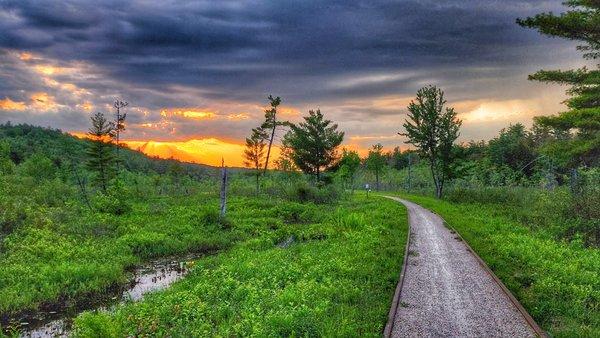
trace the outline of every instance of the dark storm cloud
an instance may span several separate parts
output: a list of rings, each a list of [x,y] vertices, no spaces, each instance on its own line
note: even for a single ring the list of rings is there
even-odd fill
[[[544,38],[515,24],[515,18],[550,10],[562,11],[559,1],[530,0],[366,1],[135,1],[49,1],[5,0],[0,3],[0,48],[32,52],[60,62],[84,62],[93,65],[94,77],[67,79],[77,86],[91,90],[103,99],[117,92],[140,107],[151,109],[201,104],[205,100],[259,101],[270,92],[283,96],[289,102],[299,107],[381,95],[412,95],[420,86],[430,83],[443,85],[457,99],[471,99],[480,97],[522,95],[524,91],[504,89],[506,82],[525,77],[531,65],[557,63],[569,56],[563,41]],[[19,95],[18,89],[41,86],[26,79],[7,79],[3,73],[0,96]],[[385,115],[391,112],[372,107],[354,107],[347,110],[350,115]],[[202,94],[198,95],[180,88],[195,88]]]
[[[464,66],[514,63],[521,55],[514,55],[511,51],[530,42],[533,35],[514,25],[514,18],[545,8],[527,8],[522,1],[358,1],[318,1],[182,2],[165,2],[159,5],[143,2],[61,1],[19,1],[4,1],[2,8],[14,17],[1,26],[5,36],[0,42],[3,47],[24,48],[62,59],[89,60],[104,66],[108,74],[139,85],[159,86],[171,83],[216,87],[222,90],[241,89],[249,97],[261,91],[278,89],[264,87],[273,82],[287,91],[302,89],[289,84],[291,77],[329,76],[347,72],[380,71],[418,67]],[[304,86],[314,86],[313,81],[307,81]],[[540,1],[528,1],[533,4],[545,4]]]

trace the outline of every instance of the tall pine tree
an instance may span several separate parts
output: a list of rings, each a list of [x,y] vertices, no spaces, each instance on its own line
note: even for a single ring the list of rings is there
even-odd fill
[[[110,180],[115,174],[113,166],[116,160],[113,153],[112,140],[114,136],[114,124],[108,121],[103,114],[98,112],[91,117],[92,126],[89,130],[88,134],[91,140],[91,143],[87,151],[88,159],[86,163],[87,169],[94,172],[93,183],[99,187],[103,192],[107,191]]]
[[[571,86],[567,92],[571,96],[565,102],[569,110],[554,116],[540,116],[535,119],[536,124],[552,128],[560,132],[569,132],[575,134],[572,138],[565,140],[557,140],[549,149],[558,158],[571,165],[600,165],[600,65],[597,64],[592,70],[585,67],[574,70],[541,70],[534,74],[529,76],[530,80],[567,85]],[[571,0],[563,3],[570,8],[567,12],[557,15],[550,13],[542,13],[535,16],[517,20],[518,24],[524,27],[537,29],[542,34],[581,42],[577,49],[581,51],[585,59],[594,61],[600,58],[600,0]]]
[[[337,131],[337,124],[332,124],[332,121],[326,120],[320,110],[312,111],[311,109],[308,116],[304,117],[304,121],[296,125],[291,125],[291,130],[284,136],[284,146],[291,148],[291,157],[297,167],[307,174],[314,175],[319,182],[322,172],[331,166],[338,158],[337,149],[343,140],[344,132]]]

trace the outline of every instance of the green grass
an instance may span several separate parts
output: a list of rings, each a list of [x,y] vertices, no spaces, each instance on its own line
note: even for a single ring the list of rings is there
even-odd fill
[[[203,195],[192,197],[158,197],[134,203],[131,213],[120,216],[102,213],[91,213],[85,210],[73,211],[67,206],[53,208],[38,207],[34,210],[27,210],[27,221],[3,239],[0,260],[0,313],[8,314],[26,310],[34,310],[42,304],[50,304],[70,299],[74,300],[95,292],[101,292],[112,286],[127,281],[127,268],[148,258],[188,252],[207,252],[228,247],[235,241],[246,236],[238,232],[224,229],[215,224],[212,210],[217,210],[217,200]]]
[[[536,231],[535,225],[518,223],[512,208],[504,208],[500,205],[467,204],[451,203],[421,196],[403,196],[408,199],[440,214],[451,226],[457,230],[519,300],[541,327],[557,337],[600,337],[600,250],[592,248],[585,248],[579,243],[570,243],[558,241],[544,231]]]
[[[113,313],[97,312],[86,312],[75,320],[76,335],[84,337],[164,336],[380,336],[387,319],[387,315],[401,266],[407,232],[407,217],[405,209],[395,202],[375,198],[367,199],[359,196],[336,205],[301,204],[279,200],[236,199],[229,210],[229,218],[235,231],[254,232],[254,237],[238,243],[231,250],[197,260],[195,269],[185,278],[164,291],[148,295],[142,302],[123,305]],[[297,240],[287,248],[281,248],[276,245],[293,235]]]

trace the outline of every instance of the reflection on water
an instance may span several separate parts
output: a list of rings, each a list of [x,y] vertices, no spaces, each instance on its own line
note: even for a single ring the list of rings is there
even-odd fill
[[[118,293],[111,297],[107,297],[107,300],[102,304],[90,304],[90,307],[79,309],[79,311],[74,313],[64,312],[39,312],[33,315],[19,319],[16,325],[11,325],[13,329],[18,329],[21,333],[21,337],[30,337],[34,338],[49,337],[66,337],[69,333],[71,326],[72,319],[85,310],[92,310],[109,311],[117,305],[126,301],[139,301],[146,293],[163,289],[167,287],[184,276],[189,271],[187,268],[188,262],[199,256],[188,256],[183,258],[157,260],[146,264],[138,268],[134,272],[134,278],[128,288],[122,291],[120,295]]]

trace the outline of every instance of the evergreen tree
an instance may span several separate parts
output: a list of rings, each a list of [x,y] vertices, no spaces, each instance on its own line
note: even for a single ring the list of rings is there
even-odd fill
[[[266,134],[264,130],[260,128],[253,128],[252,132],[250,137],[246,138],[246,143],[244,153],[243,155],[245,160],[244,163],[245,166],[254,169],[254,173],[256,181],[256,193],[259,193],[261,169],[263,168],[263,165],[266,161],[264,152],[266,144],[265,145]]]
[[[368,170],[372,172],[375,176],[376,180],[376,190],[379,191],[380,187],[380,176],[385,167],[387,160],[383,152],[383,146],[380,144],[375,144],[369,151],[367,158],[365,160],[365,164]]]
[[[421,156],[429,161],[430,169],[436,190],[436,198],[442,198],[444,183],[450,175],[450,171],[452,160],[452,151],[454,142],[458,137],[461,124],[454,109],[445,107],[446,102],[443,91],[432,85],[421,89],[417,92],[416,101],[411,101],[408,107],[409,112],[408,117],[403,126],[407,132],[399,134],[408,137],[407,143],[412,144],[417,147]]]
[[[114,170],[113,166],[116,160],[113,153],[112,140],[114,136],[114,124],[108,121],[103,114],[98,112],[91,117],[92,126],[89,130],[88,134],[92,142],[86,152],[88,158],[86,166],[89,170],[94,172],[93,183],[100,187],[104,193],[107,191],[109,181],[114,175]]]
[[[332,124],[332,121],[326,120],[320,110],[312,111],[311,109],[308,116],[304,116],[304,121],[297,125],[291,125],[291,130],[284,136],[284,144],[292,150],[291,157],[298,168],[307,174],[314,175],[319,182],[322,172],[330,167],[337,159],[337,148],[343,140],[344,132],[337,131],[337,124]]]
[[[579,164],[600,165],[597,160],[600,156],[600,68],[597,64],[595,69],[590,70],[586,67],[574,70],[554,70],[550,71],[542,70],[529,76],[529,80],[562,84],[571,86],[567,92],[571,97],[565,102],[569,110],[554,116],[541,116],[534,118],[537,124],[554,128],[559,130],[576,133],[576,137],[569,140],[558,140],[556,145],[549,147],[555,150],[557,147],[568,151],[573,157],[570,164],[575,165]],[[588,60],[596,60],[600,58],[600,2],[596,0],[571,0],[563,3],[571,9],[559,15],[548,13],[542,13],[535,16],[517,20],[518,24],[524,27],[537,29],[540,33],[555,37],[560,37],[581,42],[577,49],[583,52],[583,57]]]

